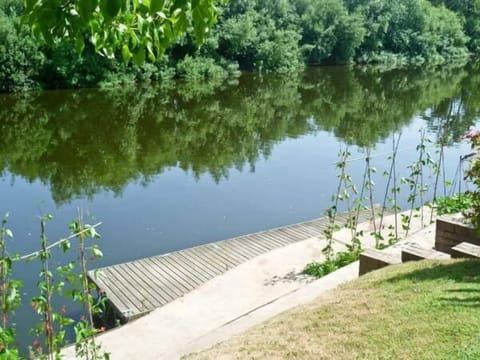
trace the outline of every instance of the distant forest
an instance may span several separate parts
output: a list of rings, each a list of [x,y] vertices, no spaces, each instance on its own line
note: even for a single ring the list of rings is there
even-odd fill
[[[480,0],[243,0],[230,0],[219,5],[219,17],[216,25],[203,46],[197,49],[189,32],[170,49],[161,61],[140,66],[123,63],[120,53],[113,59],[108,59],[96,53],[88,43],[82,55],[76,53],[74,44],[67,40],[53,46],[43,44],[33,37],[29,28],[21,22],[22,0],[0,0],[0,92],[8,92],[29,89],[110,86],[143,81],[183,78],[190,80],[219,80],[238,75],[240,70],[283,73],[295,72],[308,65],[353,64],[378,64],[389,67],[398,67],[410,65],[462,64],[480,52]]]

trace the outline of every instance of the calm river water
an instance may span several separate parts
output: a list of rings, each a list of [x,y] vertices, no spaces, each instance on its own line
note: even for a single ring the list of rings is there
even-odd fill
[[[348,144],[354,160],[365,155],[365,147],[375,145],[373,164],[377,169],[377,196],[383,194],[382,185],[386,181],[380,174],[388,167],[387,154],[392,148],[392,134],[401,135],[398,169],[401,174],[408,174],[407,166],[417,159],[416,146],[423,128],[434,141],[441,137],[448,145],[445,156],[447,178],[453,180],[460,155],[468,152],[468,145],[458,142],[460,135],[476,124],[480,114],[480,73],[477,65],[457,69],[376,71],[341,67],[307,69],[302,75],[285,78],[245,74],[236,82],[215,87],[204,84],[175,83],[169,86],[130,87],[108,90],[49,91],[25,95],[0,95],[0,213],[10,212],[9,226],[16,236],[9,245],[12,252],[23,254],[39,249],[39,215],[49,213],[55,217],[46,229],[52,241],[68,233],[68,223],[74,218],[78,207],[102,222],[100,245],[106,257],[90,267],[98,267],[160,254],[231,237],[322,216],[338,184],[335,165],[338,152]],[[21,334],[38,319],[28,305],[37,280],[38,264],[17,264],[16,275],[24,279],[24,305],[16,319]],[[350,162],[348,170],[357,182],[363,176],[364,160]],[[66,260],[54,253],[55,265]],[[405,207],[407,194],[401,196],[401,205]],[[32,340],[22,335],[25,343]]]

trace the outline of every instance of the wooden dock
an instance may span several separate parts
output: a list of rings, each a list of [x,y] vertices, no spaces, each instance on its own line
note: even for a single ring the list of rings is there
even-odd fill
[[[105,292],[109,302],[124,321],[133,320],[186,294],[204,283],[238,265],[259,255],[290,244],[317,236],[323,236],[323,232],[328,225],[328,218],[321,218],[313,220],[246,235],[157,256],[146,258],[89,271],[90,280]],[[371,215],[370,211],[363,211],[359,217],[359,223],[368,220]],[[341,214],[337,216],[338,224],[346,223],[347,214]]]

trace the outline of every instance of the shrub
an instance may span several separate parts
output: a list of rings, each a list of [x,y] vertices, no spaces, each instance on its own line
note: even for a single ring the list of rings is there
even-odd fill
[[[403,57],[410,63],[421,63],[425,62],[440,63],[450,60],[465,59],[468,54],[466,45],[468,40],[463,31],[461,19],[457,14],[443,7],[436,7],[426,0],[396,0],[388,1],[384,0],[376,1],[365,0],[361,1],[349,1],[351,10],[360,14],[364,19],[364,26],[366,30],[366,35],[362,45],[358,48],[357,55],[363,62],[374,62],[387,60],[392,55],[384,56],[391,53],[396,60],[397,56]]]
[[[31,35],[28,28],[20,23],[19,17],[7,16],[0,8],[0,92],[13,91],[29,88],[35,88],[39,86],[38,79],[40,70],[44,64],[45,58],[41,51],[36,41]],[[7,8],[13,13],[15,3],[13,0],[11,6]],[[2,5],[6,8],[6,3]]]
[[[464,212],[471,208],[473,199],[471,193],[462,193],[449,197],[441,197],[436,200],[436,206],[438,215],[458,213],[459,212]]]
[[[311,1],[313,0],[300,0],[296,3],[300,18],[300,25],[302,33],[302,49],[307,63],[321,63],[325,62],[338,63],[346,63],[351,61],[354,55],[356,49],[362,42],[365,32],[363,25],[363,20],[359,14],[349,14],[342,0]]]
[[[229,77],[238,75],[238,65],[224,60],[217,62],[212,58],[200,56],[194,57],[187,55],[185,58],[177,63],[177,72],[179,76],[188,80],[200,80],[209,79],[216,80],[225,79]]]

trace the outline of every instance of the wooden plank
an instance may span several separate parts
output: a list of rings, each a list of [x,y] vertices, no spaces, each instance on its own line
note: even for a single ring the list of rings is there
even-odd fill
[[[303,225],[311,229],[317,233],[317,236],[321,234],[323,234],[324,230],[328,227],[328,222],[307,222],[309,223],[304,223]]]
[[[263,235],[273,238],[273,239],[277,239],[283,242],[287,245],[291,244],[296,241],[294,241],[289,237],[288,236],[277,232],[278,233],[276,233],[268,231],[267,232],[263,232]]]
[[[300,225],[295,225],[291,227],[290,226],[289,230],[294,231],[298,233],[304,237],[304,239],[306,239],[310,238],[314,235],[309,231],[302,226]]]
[[[278,248],[286,246],[290,244],[289,242],[278,237],[277,238],[269,236],[268,234],[264,233],[260,233],[259,232],[258,237],[264,241],[269,244],[271,244],[272,248]]]
[[[252,249],[248,249],[240,246],[235,242],[237,241],[233,241],[222,244],[222,246],[229,249],[235,253],[243,257],[245,261],[250,259],[259,255],[259,253]]]
[[[129,286],[125,284],[124,279],[121,278],[115,270],[115,266],[108,268],[110,277],[114,280],[116,285],[114,289],[113,287],[110,291],[114,291],[118,297],[121,297],[123,301],[128,302],[132,305],[132,312],[135,312],[135,314],[144,313],[145,309],[141,307],[143,300],[141,297],[137,297],[137,293],[131,293],[131,285]],[[107,269],[104,270],[107,271]]]
[[[150,274],[156,281],[160,290],[169,298],[169,301],[172,301],[179,297],[183,296],[184,292],[177,288],[171,278],[164,273],[159,271],[158,267],[148,261],[148,259],[143,259],[135,262],[137,265],[145,267]]]
[[[240,254],[239,254],[231,248],[226,245],[227,244],[224,245],[210,244],[212,249],[218,254],[221,256],[229,258],[233,262],[237,265],[236,266],[242,263],[248,259],[244,256]]]
[[[304,240],[306,238],[303,234],[299,234],[299,233],[293,230],[291,230],[287,228],[282,228],[284,229],[279,229],[278,232],[287,236],[293,241],[291,242],[296,242],[300,240]]]
[[[214,246],[209,246],[213,244],[209,244],[209,245],[203,247],[204,250],[212,254],[212,256],[218,257],[220,259],[229,264],[229,266],[236,266],[243,261],[242,258],[237,258],[234,253],[226,252],[225,248],[221,248]]]
[[[162,259],[171,266],[174,271],[178,272],[179,276],[181,276],[184,280],[195,284],[197,287],[205,282],[209,278],[204,277],[204,275],[196,273],[195,271],[185,269],[179,261],[171,254],[170,254]]]
[[[241,239],[236,242],[243,247],[248,248],[255,248],[258,252],[258,254],[261,254],[267,252],[271,250],[271,248],[270,248],[264,244],[261,244],[261,242],[258,242],[258,238],[253,236],[249,236],[251,237]]]
[[[289,245],[291,242],[292,241],[288,238],[280,234],[272,234],[271,232],[265,231],[266,232],[259,233],[259,236],[270,239],[275,242],[281,244],[283,245],[281,246]]]
[[[228,244],[235,248],[239,251],[245,253],[249,256],[248,259],[251,259],[258,256],[262,254],[266,251],[265,250],[253,244],[250,246],[247,241],[247,243],[238,241],[236,241]]]
[[[265,237],[261,234],[257,234],[252,240],[249,240],[267,249],[266,252],[270,251],[279,247],[282,247],[286,245],[284,245],[272,240]]]
[[[159,257],[148,258],[148,260],[156,264],[156,269],[165,273],[172,279],[172,282],[178,284],[177,288],[183,293],[191,291],[197,287],[196,283],[193,284],[189,282],[184,280],[177,272],[173,271],[166,261],[162,261]]]
[[[116,269],[123,272],[123,277],[126,279],[130,279],[130,284],[134,290],[138,292],[140,296],[142,296],[144,300],[146,309],[148,310],[156,307],[161,305],[156,296],[150,284],[140,275],[133,269],[129,263],[119,264]]]
[[[176,255],[184,258],[185,262],[184,266],[189,266],[195,263],[196,269],[200,269],[210,278],[214,277],[224,272],[223,269],[214,267],[210,262],[206,261],[201,261],[196,253],[186,250],[182,251],[179,251]]]
[[[167,287],[163,279],[156,274],[144,261],[138,260],[130,264],[136,267],[145,274],[145,275],[149,280],[153,281],[152,287],[155,293],[159,295],[162,300],[162,303],[166,304],[174,300],[182,294],[179,294],[174,290]]]
[[[211,251],[211,249],[206,247],[201,247],[197,249],[194,250],[204,259],[205,259],[216,266],[214,267],[221,269],[225,271],[232,267],[236,266],[236,264],[230,262],[225,260],[216,253]]]
[[[153,269],[164,282],[168,285],[170,289],[178,294],[178,298],[182,296],[195,288],[195,286],[188,286],[188,284],[179,277],[178,277],[173,273],[169,271],[160,263],[155,262],[151,259],[145,259],[146,262],[151,264]]]
[[[117,278],[117,273],[113,269],[113,267],[109,268],[102,269],[109,278],[114,280],[115,286],[108,287],[108,291],[115,293],[119,297],[120,297],[125,304],[129,306],[132,311],[140,312],[140,308],[137,307],[138,301],[130,300],[131,298],[129,293],[130,289],[125,285],[121,279]]]
[[[281,237],[290,243],[297,242],[299,239],[292,235],[291,233],[287,232],[283,229],[278,229],[280,230],[273,231],[269,231],[268,234],[273,237]]]
[[[130,314],[138,311],[132,309],[132,306],[127,304],[122,298],[118,297],[115,291],[110,290],[110,287],[106,287],[102,285],[104,283],[97,277],[92,270],[88,275],[89,279],[96,284],[96,286],[104,291],[108,298],[110,302],[123,317],[125,317]]]
[[[305,224],[299,224],[300,227],[308,233],[310,234],[310,237],[315,237],[321,234],[322,232],[309,225]]]

